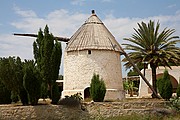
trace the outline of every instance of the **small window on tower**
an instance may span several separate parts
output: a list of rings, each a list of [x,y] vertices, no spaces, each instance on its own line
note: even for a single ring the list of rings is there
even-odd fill
[[[91,54],[91,50],[88,50],[88,54]]]

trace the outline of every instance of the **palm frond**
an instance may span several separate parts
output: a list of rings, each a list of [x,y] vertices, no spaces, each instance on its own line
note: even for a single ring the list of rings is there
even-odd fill
[[[148,24],[144,23],[145,22],[138,23],[138,28],[136,29],[134,28],[135,33],[132,34],[131,38],[124,38],[124,40],[126,40],[130,42],[130,43],[121,44],[124,45],[126,50],[130,50],[130,52],[128,54],[129,56],[133,61],[136,64],[140,62],[147,61],[148,63],[161,64],[161,65],[170,67],[170,62],[174,64],[177,64],[178,61],[180,61],[180,48],[176,47],[176,44],[180,42],[179,37],[180,36],[173,36],[174,32],[175,34],[175,29],[170,29],[166,28],[161,31],[163,32],[159,32],[160,25],[159,21],[158,21],[155,26],[155,22],[150,20]],[[125,63],[126,68],[130,68],[132,66],[131,65],[127,60],[126,58],[122,60],[127,63]]]

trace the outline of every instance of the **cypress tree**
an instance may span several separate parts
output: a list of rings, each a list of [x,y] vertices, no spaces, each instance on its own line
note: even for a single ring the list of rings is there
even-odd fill
[[[104,82],[102,78],[101,80],[98,74],[96,76],[95,72],[91,80],[90,89],[90,95],[93,100],[93,101],[98,102],[102,102],[104,99],[106,91],[106,87]]]
[[[163,89],[164,83],[162,77],[160,77],[159,79],[158,77],[156,84],[157,84],[157,88],[160,95],[163,93]]]
[[[50,103],[55,104],[57,104],[60,98],[59,88],[58,87],[57,83],[54,83],[52,89],[52,102]]]
[[[27,94],[23,86],[23,78],[24,74],[22,68],[23,70],[23,63],[22,63],[20,58],[18,56],[17,58],[13,57],[10,57],[6,58],[1,58],[0,61],[0,77],[2,81],[2,82],[6,87],[8,89],[14,93],[18,94],[20,96],[21,102],[24,104],[22,105],[26,105],[28,102]]]
[[[54,90],[52,90],[53,86],[58,78],[59,71],[60,67],[61,61],[62,52],[61,43],[55,40],[54,39],[53,35],[49,33],[49,29],[47,25],[46,25],[43,33],[41,29],[40,29],[38,33],[38,36],[36,40],[33,44],[34,57],[36,61],[34,62],[36,62],[41,74],[43,81],[42,88],[43,92],[42,95],[45,96],[46,96],[47,90],[48,89],[47,86],[49,86],[49,89],[50,93],[49,97],[53,99],[52,96]]]
[[[163,99],[168,100],[171,98],[173,91],[172,82],[171,84],[170,76],[167,70],[165,70],[162,78],[158,80],[157,85],[158,83],[158,89],[160,94]]]
[[[36,67],[34,63],[34,61],[30,60],[32,61],[26,61],[24,67],[24,75],[23,80],[24,78],[23,84],[28,94],[31,104],[32,105],[36,105],[38,102],[39,97],[40,99],[41,91],[41,82],[40,73],[38,69]]]
[[[10,104],[11,102],[11,91],[7,89],[5,85],[1,82],[1,79],[0,82],[0,104]]]

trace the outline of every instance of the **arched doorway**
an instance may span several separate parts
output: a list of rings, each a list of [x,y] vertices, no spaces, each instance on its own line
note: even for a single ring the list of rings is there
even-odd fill
[[[89,92],[90,88],[91,87],[87,87],[86,89],[85,87],[84,94],[84,99],[90,98],[90,90]]]
[[[176,93],[176,90],[178,86],[178,82],[177,81],[173,76],[169,74],[170,75],[170,79],[173,87],[173,93]],[[163,73],[159,73],[161,74],[157,74],[156,77],[157,79],[163,76]],[[151,93],[153,92],[149,89],[151,88],[148,88],[148,92]]]

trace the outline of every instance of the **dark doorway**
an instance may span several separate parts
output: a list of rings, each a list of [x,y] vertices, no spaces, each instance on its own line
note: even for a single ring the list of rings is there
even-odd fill
[[[90,98],[90,91],[88,90],[90,90],[88,86],[84,91],[84,99],[89,98]]]

